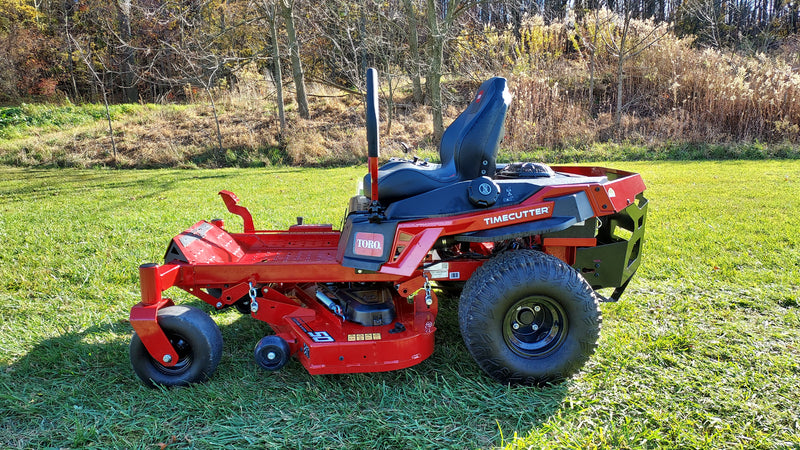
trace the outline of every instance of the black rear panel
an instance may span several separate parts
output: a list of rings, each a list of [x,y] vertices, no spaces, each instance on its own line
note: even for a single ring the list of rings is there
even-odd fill
[[[602,224],[597,233],[597,246],[577,249],[574,266],[584,277],[594,289],[623,286],[633,275],[641,263],[641,253],[646,223],[646,217],[648,202],[640,193],[636,202],[630,205],[619,213],[600,218]]]

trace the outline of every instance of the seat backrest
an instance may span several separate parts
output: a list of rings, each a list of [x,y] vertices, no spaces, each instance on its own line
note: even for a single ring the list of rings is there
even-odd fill
[[[440,145],[440,156],[443,168],[452,165],[460,180],[473,179],[483,175],[491,176],[495,173],[497,152],[504,133],[504,124],[511,97],[505,78],[494,77],[481,84],[475,97],[471,103],[453,122],[444,132]]]

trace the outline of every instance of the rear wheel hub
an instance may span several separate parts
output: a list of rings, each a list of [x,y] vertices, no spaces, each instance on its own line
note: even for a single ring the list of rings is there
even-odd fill
[[[532,358],[544,357],[556,349],[564,340],[567,334],[566,314],[563,309],[558,303],[546,296],[532,296],[524,298],[512,305],[506,313],[503,323],[503,336],[509,347],[516,353],[522,356]]]

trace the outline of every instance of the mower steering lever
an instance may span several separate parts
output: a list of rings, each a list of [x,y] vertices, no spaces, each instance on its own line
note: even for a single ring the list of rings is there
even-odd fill
[[[248,209],[245,207],[238,205],[239,199],[234,193],[226,190],[221,190],[218,194],[221,196],[229,212],[242,218],[244,230],[245,233],[253,233],[255,230],[252,216]]]

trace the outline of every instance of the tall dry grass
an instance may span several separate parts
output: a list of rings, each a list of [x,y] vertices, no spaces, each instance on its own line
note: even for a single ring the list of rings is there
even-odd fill
[[[508,117],[506,145],[514,151],[524,151],[539,147],[579,146],[612,139],[648,144],[671,142],[705,143],[764,142],[798,144],[800,136],[800,59],[795,52],[797,44],[789,41],[788,49],[773,55],[760,54],[745,56],[713,49],[694,48],[691,41],[668,34],[625,64],[623,87],[623,116],[619,130],[614,127],[613,116],[617,93],[616,57],[607,44],[619,33],[619,18],[606,12],[600,22],[588,17],[571,28],[563,23],[544,24],[541,20],[530,20],[524,25],[533,29],[523,32],[521,40],[505,46],[514,50],[505,56],[512,62],[510,84],[515,100]],[[601,36],[595,51],[594,105],[590,105],[590,63],[592,54],[591,35],[597,27]],[[654,24],[635,20],[629,43],[651,34]],[[504,33],[505,39],[516,39],[509,33]]]

